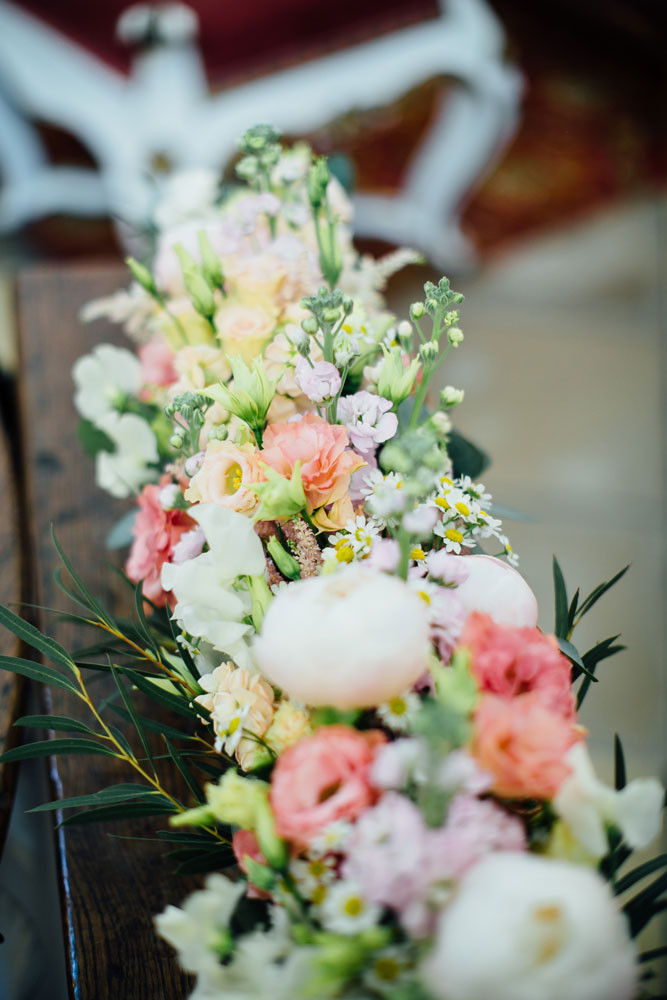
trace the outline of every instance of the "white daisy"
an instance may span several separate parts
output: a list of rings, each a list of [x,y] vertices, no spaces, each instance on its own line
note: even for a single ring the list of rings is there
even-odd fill
[[[293,860],[290,865],[290,871],[293,876],[302,895],[306,898],[317,903],[322,903],[327,891],[322,892],[322,888],[328,886],[336,880],[336,871],[337,859],[331,855],[322,855],[313,857]]]
[[[353,936],[376,925],[379,921],[382,913],[381,907],[365,898],[356,883],[349,881],[340,881],[329,887],[323,902],[317,908],[319,920],[326,929],[336,933]]]
[[[364,983],[373,990],[383,995],[392,993],[400,985],[404,982],[412,964],[407,956],[399,946],[391,946],[377,953],[373,958],[364,976]]]
[[[419,696],[413,691],[408,691],[379,706],[377,710],[377,714],[385,725],[394,732],[403,732],[407,731],[419,710],[420,706]]]
[[[352,829],[351,823],[342,820],[338,820],[324,827],[319,833],[310,843],[309,853],[311,857],[316,857],[325,855],[329,853],[342,853]]]

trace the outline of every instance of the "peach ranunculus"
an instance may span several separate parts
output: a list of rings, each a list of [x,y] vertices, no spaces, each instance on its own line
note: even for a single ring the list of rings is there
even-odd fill
[[[279,835],[300,848],[306,847],[318,833],[333,822],[341,820],[353,820],[375,802],[378,793],[371,784],[370,772],[378,742],[378,732],[361,732],[341,724],[321,727],[314,735],[304,738],[284,751],[278,759],[272,775],[270,801]]]
[[[571,770],[565,758],[569,750],[583,735],[570,721],[546,708],[538,691],[516,696],[511,702],[492,694],[484,695],[475,714],[472,753],[480,766],[494,776],[493,791],[501,797],[552,799]]]
[[[255,737],[262,737],[272,723],[274,712],[274,691],[270,684],[257,674],[253,674],[249,670],[235,667],[231,662],[224,662],[211,673],[201,677],[199,683],[205,693],[193,699],[210,712],[213,729],[216,735],[216,749],[224,749],[229,754],[234,753],[242,769],[252,765],[257,745]]]
[[[507,699],[532,691],[538,694],[545,707],[569,720],[573,720],[575,715],[575,700],[572,688],[570,663],[560,651],[556,639],[542,633],[536,628],[516,628],[495,623],[490,616],[479,612],[468,615],[459,645],[468,647],[471,653],[471,668],[482,690]]]
[[[347,431],[339,425],[332,425],[318,415],[308,413],[301,420],[268,425],[265,431],[261,459],[283,476],[290,478],[297,462],[301,461],[301,475],[309,513],[323,506],[334,504],[347,494],[352,473],[364,464],[363,459],[348,447],[349,442]]]
[[[260,305],[250,305],[226,302],[215,314],[214,320],[223,349],[228,356],[240,356],[248,363],[261,354],[263,348],[271,338],[275,330],[277,319],[275,311]]]
[[[261,482],[264,478],[257,449],[252,444],[238,445],[225,441],[214,440],[208,443],[201,467],[191,480],[188,488],[185,492],[186,499],[192,503],[214,503],[244,514],[250,514],[255,511],[259,503],[258,495],[248,488],[247,484]]]
[[[158,606],[165,606],[168,597],[161,585],[161,573],[164,563],[171,560],[174,550],[184,534],[196,527],[195,521],[184,511],[179,509],[164,510],[160,501],[161,489],[172,481],[169,476],[163,476],[159,485],[151,484],[145,486],[138,498],[139,509],[133,527],[134,538],[126,566],[127,576],[135,583],[143,579],[143,591],[146,597]]]

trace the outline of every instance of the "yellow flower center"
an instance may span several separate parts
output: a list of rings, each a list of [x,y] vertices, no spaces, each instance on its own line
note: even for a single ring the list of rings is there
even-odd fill
[[[343,908],[346,915],[354,917],[358,916],[363,912],[364,906],[363,900],[358,897],[349,897],[345,902]]]
[[[398,716],[405,714],[407,707],[405,700],[400,697],[396,697],[389,702],[389,707],[392,714]]]
[[[445,495],[435,497],[435,502],[437,506],[444,510],[449,509],[450,505]]]
[[[228,469],[226,476],[226,488],[228,493],[236,492],[241,487],[243,474],[241,467],[237,462]]]
[[[456,508],[462,515],[466,517],[470,515],[470,508],[466,504],[460,501],[455,504]]]
[[[444,533],[446,538],[454,542],[461,543],[464,537],[462,533],[456,529],[452,528],[448,528]]]
[[[411,559],[417,561],[423,561],[425,558],[425,552],[419,545],[411,549],[410,556]]]
[[[240,719],[237,715],[237,717],[233,718],[228,727],[227,728],[227,734],[230,735],[234,733],[238,728],[240,724]]]
[[[327,894],[327,885],[320,885],[316,887],[311,896],[312,902],[316,905],[320,905],[324,900]]]
[[[336,557],[338,561],[346,563],[352,562],[354,558],[354,551],[348,540],[340,540],[336,544]]]
[[[315,878],[321,878],[326,872],[326,866],[320,859],[312,860],[309,866],[309,871],[311,875]]]
[[[416,592],[421,599],[422,599],[425,604],[430,605],[431,603],[431,597],[426,591],[420,590]]]
[[[398,963],[395,959],[388,957],[382,957],[377,960],[375,964],[375,973],[378,979],[384,982],[392,982],[397,978],[400,973],[400,967]]]

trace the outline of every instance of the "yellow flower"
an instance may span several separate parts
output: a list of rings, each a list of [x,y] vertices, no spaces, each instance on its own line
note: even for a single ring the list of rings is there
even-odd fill
[[[275,713],[273,721],[264,738],[271,748],[279,754],[288,747],[312,732],[310,713],[304,709],[297,708],[291,701],[285,700],[280,703]]]

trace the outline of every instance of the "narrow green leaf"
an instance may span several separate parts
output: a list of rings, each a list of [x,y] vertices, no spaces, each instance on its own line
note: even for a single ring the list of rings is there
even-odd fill
[[[558,638],[566,638],[568,631],[568,602],[566,586],[561,568],[555,555],[553,557],[553,573],[555,604],[555,624],[554,628],[555,634]]]
[[[63,578],[63,566],[59,565],[55,569],[52,577],[54,582],[60,591],[72,601],[85,610],[89,615],[92,613],[95,618],[95,613],[88,602],[74,592],[65,582]]]
[[[587,675],[583,680],[578,693],[577,704],[577,710],[581,707],[588,691],[592,679],[598,680],[594,675],[598,663],[607,658],[612,656],[626,648],[624,645],[618,644],[614,645],[615,640],[620,636],[616,635],[600,642],[594,647],[583,655],[583,661],[587,669]]]
[[[74,682],[56,670],[33,661],[16,657],[0,656],[0,668],[28,677],[41,683],[60,688],[78,694],[80,690]]]
[[[61,809],[76,808],[90,805],[94,806],[147,798],[162,797],[158,792],[148,786],[118,784],[94,793],[46,802],[27,811],[30,812],[40,812],[53,811]]]
[[[557,637],[559,646],[562,653],[570,660],[573,665],[572,676],[573,682],[582,673],[588,674],[592,680],[597,680],[586,667],[577,649],[571,641],[561,637]]]
[[[574,627],[577,608],[580,595],[580,590],[578,587],[569,605],[568,616],[568,635]]]
[[[192,736],[157,720],[148,718],[144,716],[137,716],[143,728],[147,730],[167,736],[172,739],[190,740]],[[109,708],[116,714],[127,721],[132,721],[132,717],[128,711],[120,706],[109,703]]]
[[[74,568],[59,542],[56,535],[53,525],[51,527],[51,534],[52,540],[60,558],[76,587],[91,609],[102,621],[111,626],[114,625],[113,619],[104,609],[98,600],[91,594]]]
[[[181,830],[157,830],[157,837],[168,843],[188,844],[192,845],[197,844],[201,846],[211,845],[215,843],[209,833],[186,832]]]
[[[84,823],[172,814],[177,812],[177,808],[167,800],[162,802],[147,803],[141,802],[133,802],[95,807],[68,816],[64,818],[61,825],[79,825]]]
[[[142,586],[143,581],[139,581],[136,585],[134,592],[135,607],[138,620],[143,641],[149,646],[155,658],[159,661],[161,661],[160,653],[151,633],[144,613],[143,604],[144,600]]]
[[[667,854],[662,854],[640,865],[632,871],[619,880],[615,887],[615,894],[619,895],[626,891],[638,882],[662,868],[667,868]]]
[[[198,706],[196,711],[190,708],[188,696],[181,697],[170,693],[152,683],[136,670],[125,667],[119,668],[138,689],[149,695],[152,699],[177,713],[193,719],[200,713],[203,717],[206,713]]]
[[[132,759],[137,760],[134,751],[125,734],[116,726],[110,725],[109,728],[110,731],[123,748],[128,756]]]
[[[206,796],[201,786],[195,777],[191,769],[180,753],[173,747],[167,736],[163,736],[164,741],[171,757],[177,768],[197,801],[201,803],[206,801]]]
[[[613,577],[610,580],[600,584],[592,591],[582,603],[579,610],[579,619],[589,612],[594,605],[602,596],[622,578],[630,567],[629,563]]]
[[[4,606],[0,605],[0,624],[5,626],[12,633],[32,647],[40,652],[52,662],[72,672],[74,665],[72,659],[61,645],[54,640],[44,635],[34,626],[27,622]]]
[[[116,752],[109,747],[89,739],[78,738],[47,740],[33,743],[10,750],[0,756],[0,762],[7,763],[14,761],[50,756],[81,754],[116,756]]]
[[[639,954],[637,960],[639,964],[641,964],[654,961],[667,956],[667,945],[645,951]]]
[[[205,853],[201,853],[199,857],[193,859],[182,863],[175,869],[175,873],[179,875],[184,875],[201,874],[216,870],[226,866],[234,860],[234,853],[230,848],[224,847]]]
[[[615,734],[614,741],[615,786],[616,790],[620,790],[624,788],[626,784],[626,768],[624,751],[621,740],[618,734]]]
[[[135,710],[130,697],[121,681],[117,670],[110,661],[111,672],[126,709],[136,730],[154,774],[156,773],[149,743],[139,718]]]
[[[662,895],[663,892],[667,890],[667,871],[662,874],[630,900],[623,908],[627,915],[632,919],[632,914],[639,914]]]
[[[100,735],[83,723],[78,720],[63,716],[47,715],[36,715],[32,716],[25,716],[16,720],[12,725],[30,728],[49,729],[56,731],[72,731],[81,732],[94,737],[98,737]]]
[[[658,901],[641,909],[629,914],[630,926],[630,933],[633,938],[637,937],[648,923],[655,917],[667,910],[667,900],[658,900]],[[657,1000],[657,998],[652,999]]]

